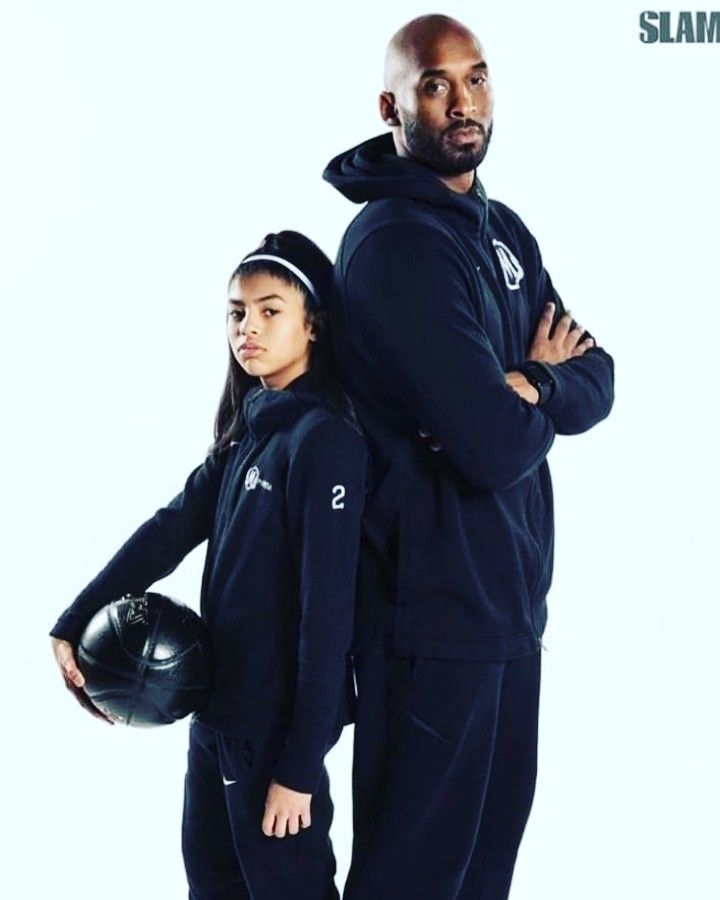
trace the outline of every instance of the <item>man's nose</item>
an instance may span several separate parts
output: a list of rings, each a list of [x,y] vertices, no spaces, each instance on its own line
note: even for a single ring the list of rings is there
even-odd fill
[[[468,86],[464,84],[457,87],[453,92],[451,96],[451,104],[449,112],[450,116],[457,119],[470,118],[472,113],[476,112],[477,107],[471,91]]]

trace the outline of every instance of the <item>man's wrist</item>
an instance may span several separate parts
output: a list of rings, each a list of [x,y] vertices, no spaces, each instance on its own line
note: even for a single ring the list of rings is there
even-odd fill
[[[520,372],[536,390],[538,393],[538,400],[536,405],[541,406],[549,400],[554,391],[555,385],[555,381],[552,370],[553,367],[549,364],[538,361],[531,360],[512,366],[514,370]]]

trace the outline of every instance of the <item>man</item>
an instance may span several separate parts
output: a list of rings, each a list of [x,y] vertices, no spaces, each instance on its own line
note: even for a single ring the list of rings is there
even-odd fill
[[[551,579],[553,532],[551,486],[546,456],[555,435],[584,432],[608,414],[613,398],[613,361],[566,312],[543,266],[537,244],[515,213],[487,197],[475,173],[491,141],[493,101],[489,70],[481,44],[462,24],[437,14],[412,20],[395,35],[388,48],[380,112],[391,131],[334,158],[323,176],[353,202],[369,202],[346,230],[336,265],[338,295],[330,313],[336,354],[370,441],[374,467],[361,565],[355,660],[358,695],[353,781],[355,838],[345,900],[499,900],[508,896],[516,855],[532,801],[535,783],[541,638],[546,620],[545,598]]]

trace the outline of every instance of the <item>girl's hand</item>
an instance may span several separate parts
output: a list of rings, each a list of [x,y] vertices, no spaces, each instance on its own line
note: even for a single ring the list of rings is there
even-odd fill
[[[581,341],[582,334],[585,330],[580,324],[572,328],[572,316],[568,311],[560,318],[555,328],[552,339],[550,335],[555,309],[555,304],[551,302],[546,305],[537,328],[528,356],[529,360],[545,362],[551,364],[559,364],[569,359],[582,355],[595,344],[591,337]]]
[[[76,663],[72,644],[67,641],[53,637],[51,637],[51,643],[54,655],[60,669],[66,687],[83,707],[94,716],[110,724],[114,724],[113,720],[101,712],[92,702],[83,689],[85,680]]]
[[[297,834],[300,828],[307,828],[311,825],[310,808],[312,795],[294,791],[279,784],[273,780],[268,789],[262,826],[263,833],[267,836],[285,837],[286,833],[293,835]]]

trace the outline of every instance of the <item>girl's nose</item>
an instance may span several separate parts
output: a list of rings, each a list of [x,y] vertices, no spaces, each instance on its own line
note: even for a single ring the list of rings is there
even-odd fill
[[[248,315],[242,321],[240,327],[241,334],[258,334],[259,330],[259,321],[256,317]]]

